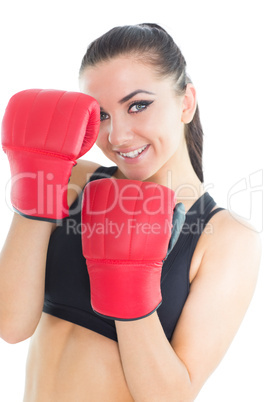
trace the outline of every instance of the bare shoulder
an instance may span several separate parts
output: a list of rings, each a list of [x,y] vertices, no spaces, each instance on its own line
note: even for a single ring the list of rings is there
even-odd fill
[[[77,163],[73,168],[71,174],[70,180],[68,184],[68,205],[72,204],[83,189],[83,188],[90,178],[91,176],[96,170],[100,165],[96,163],[86,160],[82,159],[78,159]]]
[[[237,251],[242,248],[244,252],[245,251],[255,252],[258,254],[260,251],[260,236],[256,229],[244,219],[237,215],[227,210],[223,210],[212,218],[212,234],[211,241],[213,241],[214,245],[220,244],[224,247],[229,247],[237,249]],[[251,245],[246,251],[244,246],[248,246]]]
[[[224,210],[214,215],[210,222],[210,229],[205,236],[205,241],[206,245],[203,257],[203,264],[201,264],[200,268],[207,269],[212,266],[214,261],[218,261],[218,266],[227,271],[230,270],[231,276],[249,275],[253,279],[257,277],[258,273],[259,265],[261,254],[261,243],[260,236],[253,226],[239,216],[226,210]],[[225,264],[219,264],[220,259]]]
[[[215,270],[215,265],[220,272],[220,266],[225,270],[230,270],[234,276],[240,269],[244,269],[247,265],[254,275],[258,273],[259,262],[261,253],[261,247],[260,236],[253,226],[249,225],[247,221],[227,210],[223,210],[214,215],[207,224],[199,240],[191,262],[190,277],[191,284],[196,276],[205,271],[211,269]],[[226,262],[224,265],[219,262]]]
[[[78,163],[73,167],[71,175],[70,182],[68,183],[78,185],[81,187],[83,187],[90,177],[96,170],[96,169],[100,167],[100,165],[96,163],[84,159],[80,159],[76,162]]]

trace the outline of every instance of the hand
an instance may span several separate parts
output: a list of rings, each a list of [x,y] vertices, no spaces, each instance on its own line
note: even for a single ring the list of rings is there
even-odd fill
[[[2,123],[2,146],[9,159],[12,179],[11,196],[11,202],[16,212],[28,218],[50,221],[54,222],[62,219],[69,214],[67,202],[67,187],[72,167],[76,164],[76,160],[88,151],[93,145],[98,135],[100,119],[100,110],[97,101],[91,97],[81,93],[52,90],[30,89],[15,94],[8,103]]]
[[[84,190],[82,209],[82,222],[83,230],[82,239],[83,253],[86,259],[90,279],[91,301],[93,310],[104,317],[119,320],[135,320],[151,314],[160,306],[162,299],[160,286],[162,265],[168,250],[170,240],[172,231],[172,221],[175,204],[175,193],[169,188],[153,183],[128,180],[102,179],[88,183]],[[177,213],[184,216],[183,208],[178,208]]]

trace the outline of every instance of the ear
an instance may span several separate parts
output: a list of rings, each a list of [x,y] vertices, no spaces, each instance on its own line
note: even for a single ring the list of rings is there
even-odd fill
[[[183,106],[182,112],[182,116],[181,118],[183,123],[187,124],[191,122],[194,116],[196,110],[197,104],[196,95],[196,91],[193,85],[194,84],[188,83],[187,86],[186,91],[184,95]]]

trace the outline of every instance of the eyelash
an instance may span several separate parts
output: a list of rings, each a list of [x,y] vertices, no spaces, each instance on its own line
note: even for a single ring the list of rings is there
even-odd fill
[[[128,110],[131,114],[134,114],[139,113],[147,109],[149,105],[150,105],[155,101],[151,100],[152,101],[147,100],[149,101],[136,101],[129,105]],[[135,106],[143,106],[142,109],[136,111],[132,111],[131,113],[131,109]],[[107,117],[102,118],[102,115],[108,116],[107,115],[105,112],[101,112],[100,115],[100,120],[103,121],[107,119]]]
[[[142,111],[147,109],[148,106],[154,102],[155,101],[137,101],[133,102],[129,107],[128,109],[129,113],[130,111],[132,108],[132,107],[137,106],[144,106],[143,108],[137,111],[131,112],[131,113],[138,113],[142,112]]]

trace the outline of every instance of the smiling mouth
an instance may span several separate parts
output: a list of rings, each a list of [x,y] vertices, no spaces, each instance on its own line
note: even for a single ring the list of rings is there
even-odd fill
[[[120,156],[122,156],[128,158],[134,158],[136,157],[144,151],[148,146],[148,144],[140,148],[133,151],[131,151],[127,153],[119,152]]]

